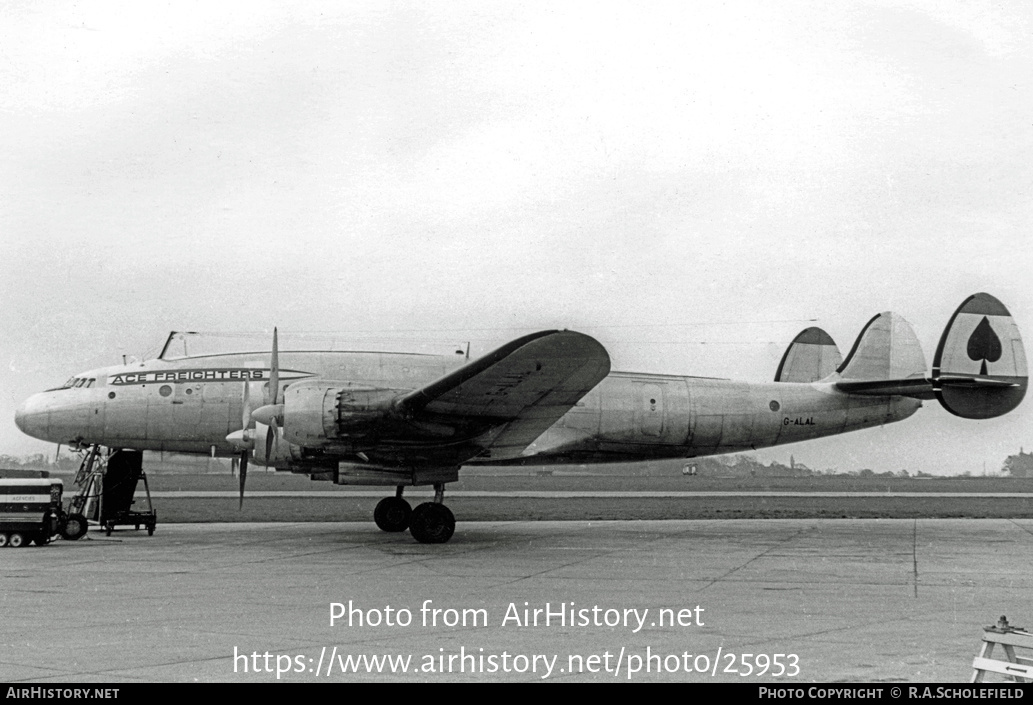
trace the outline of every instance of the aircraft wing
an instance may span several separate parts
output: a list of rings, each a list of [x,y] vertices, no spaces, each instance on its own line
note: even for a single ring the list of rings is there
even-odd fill
[[[604,347],[591,337],[576,332],[550,330],[524,336],[403,397],[397,407],[413,420],[431,423],[490,426],[487,445],[493,457],[518,453],[549,428],[610,372],[610,359]]]

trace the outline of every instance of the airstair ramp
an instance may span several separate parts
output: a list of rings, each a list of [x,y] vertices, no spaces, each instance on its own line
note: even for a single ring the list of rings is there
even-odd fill
[[[80,514],[99,525],[109,536],[115,527],[131,525],[138,529],[145,526],[149,535],[153,535],[156,525],[156,513],[153,507],[146,475],[142,468],[142,451],[116,450],[103,458],[97,450],[91,449],[84,461],[76,480],[80,488],[73,500],[71,510]],[[144,512],[134,510],[136,492],[140,479],[144,482],[147,508]]]

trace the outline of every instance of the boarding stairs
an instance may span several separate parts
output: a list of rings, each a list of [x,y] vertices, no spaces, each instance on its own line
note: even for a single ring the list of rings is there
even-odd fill
[[[115,526],[132,525],[136,528],[146,527],[149,535],[153,535],[156,524],[156,513],[153,507],[146,474],[142,469],[142,452],[116,449],[103,454],[99,446],[92,446],[86,451],[73,483],[79,488],[71,500],[69,514],[77,513],[104,529],[109,536]],[[133,511],[136,490],[140,479],[144,484],[147,507],[146,511]]]

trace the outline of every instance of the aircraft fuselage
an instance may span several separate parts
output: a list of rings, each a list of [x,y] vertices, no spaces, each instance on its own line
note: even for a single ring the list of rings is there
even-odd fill
[[[828,383],[748,383],[698,377],[612,372],[518,456],[482,456],[467,461],[504,464],[627,461],[701,456],[747,450],[801,441],[902,420],[921,408],[921,401],[899,396],[867,397],[844,394]],[[245,384],[252,385],[252,395],[260,395],[270,376],[268,355],[258,352],[154,361],[99,369],[76,376],[84,382],[34,395],[17,410],[16,424],[30,436],[57,443],[96,444],[115,448],[233,455],[237,452],[225,436],[242,428]],[[281,352],[280,387],[302,380],[350,380],[356,387],[401,390],[418,389],[467,362],[463,357],[384,353],[328,352]],[[335,452],[364,452],[364,439],[357,438],[346,446],[336,443]]]

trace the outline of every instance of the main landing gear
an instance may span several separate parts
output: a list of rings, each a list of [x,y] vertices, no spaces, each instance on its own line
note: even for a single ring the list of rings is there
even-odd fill
[[[402,496],[404,486],[397,486],[396,495],[380,501],[374,511],[374,519],[377,526],[382,530],[389,532],[401,532],[408,528],[413,538],[422,543],[446,543],[452,536],[455,529],[455,519],[453,514],[443,503],[444,483],[434,483],[435,496],[433,501],[420,504],[414,510]]]
[[[397,486],[395,497],[388,497],[381,500],[377,505],[374,511],[374,519],[377,526],[382,530],[388,532],[403,532],[409,527],[413,511],[411,506],[402,496],[404,486]]]

